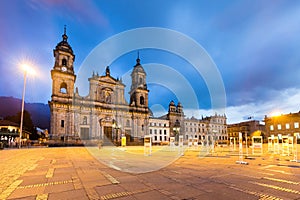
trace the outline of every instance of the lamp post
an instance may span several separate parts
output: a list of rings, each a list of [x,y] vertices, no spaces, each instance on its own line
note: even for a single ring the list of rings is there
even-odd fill
[[[116,121],[114,121],[112,126],[115,131],[114,130],[114,134],[112,138],[112,139],[116,145],[118,142],[118,137],[119,139],[118,134],[118,130],[122,128],[120,127],[122,126],[118,125]]]
[[[24,73],[24,80],[23,87],[22,98],[21,113],[20,130],[20,136],[19,134],[20,139],[19,144],[19,148],[21,148],[22,135],[23,129],[23,123],[24,107],[24,100],[25,96],[26,86],[27,73],[34,73],[33,69],[32,69],[27,65],[25,64],[21,67],[23,67]]]

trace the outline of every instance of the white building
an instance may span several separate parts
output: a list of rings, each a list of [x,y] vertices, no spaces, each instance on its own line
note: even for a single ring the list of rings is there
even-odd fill
[[[152,143],[155,144],[165,144],[169,142],[170,132],[169,120],[165,119],[155,118],[150,118],[149,121],[149,135],[153,136],[152,137]]]
[[[205,141],[209,141],[211,142],[213,140],[218,142],[219,143],[225,143],[227,140],[227,133],[226,116],[224,115],[219,115],[215,114],[214,116],[206,117],[201,119],[197,119],[193,117],[191,118],[185,118],[184,123],[185,127],[184,136],[185,141],[189,138],[196,138],[200,141],[198,142]]]

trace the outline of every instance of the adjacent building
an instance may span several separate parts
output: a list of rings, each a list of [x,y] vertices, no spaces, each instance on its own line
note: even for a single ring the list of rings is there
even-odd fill
[[[247,136],[249,141],[252,140],[249,138],[255,135],[256,136],[264,136],[265,134],[265,128],[264,124],[261,124],[260,121],[256,120],[248,120],[250,121],[239,122],[241,123],[230,124],[227,126],[228,134],[228,139],[233,138],[235,138],[236,141],[238,141],[240,131],[242,133],[243,137],[243,141],[244,141],[246,136]]]
[[[150,117],[149,122],[149,134],[152,138],[152,143],[155,144],[168,144],[170,136],[170,131],[169,120],[165,119]]]
[[[300,111],[296,113],[283,114],[279,116],[275,116],[271,117],[265,116],[264,120],[265,124],[266,132],[266,137],[270,137],[272,135],[277,136],[281,136],[288,135],[293,136],[295,132],[296,133],[300,133],[300,126],[299,128],[300,120]]]
[[[207,117],[202,117],[202,119],[198,119],[194,117],[188,118],[184,120],[185,128],[184,137],[187,141],[188,138],[197,138],[199,142],[204,141],[216,141],[220,143],[226,143],[228,135],[227,134],[226,115],[221,115],[215,114],[215,115]]]
[[[4,142],[5,144],[11,146],[8,144],[19,141],[20,131],[20,126],[18,123],[12,122],[8,120],[0,119],[0,142]],[[30,138],[29,137],[31,133],[26,130],[23,129],[22,132],[22,141],[25,141]]]

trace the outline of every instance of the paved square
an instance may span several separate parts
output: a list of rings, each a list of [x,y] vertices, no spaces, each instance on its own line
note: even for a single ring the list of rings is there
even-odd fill
[[[100,158],[90,152],[109,152],[109,146],[99,150],[95,148],[73,147],[71,148],[50,148],[12,149],[0,151],[0,199],[65,199],[168,199],[300,199],[300,163],[289,162],[290,158],[272,154],[265,154],[245,160],[250,164],[246,165],[235,164],[238,159],[237,153],[224,149],[220,150],[206,156],[199,156],[201,149],[194,149],[186,150],[184,155],[167,166],[155,171],[144,173],[130,173],[116,170],[111,168],[99,161]],[[130,151],[137,153],[141,147],[128,147],[128,156],[116,155],[122,162],[119,166],[131,168],[134,163],[126,163],[126,159],[130,160]],[[148,163],[137,164],[138,160],[134,160],[137,166],[147,167]],[[152,163],[154,157],[149,159]]]

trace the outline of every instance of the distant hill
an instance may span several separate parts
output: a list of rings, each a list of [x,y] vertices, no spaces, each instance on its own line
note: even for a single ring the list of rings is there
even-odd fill
[[[49,130],[50,122],[50,109],[48,105],[49,104],[35,103],[26,103],[25,101],[25,110],[27,110],[31,115],[32,120],[34,125],[40,128]],[[16,98],[12,97],[0,97],[0,117],[2,117],[11,116],[16,114],[21,111],[21,99]]]

